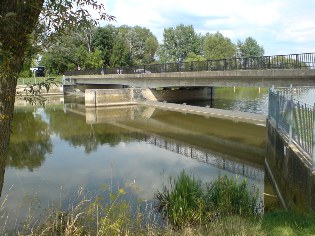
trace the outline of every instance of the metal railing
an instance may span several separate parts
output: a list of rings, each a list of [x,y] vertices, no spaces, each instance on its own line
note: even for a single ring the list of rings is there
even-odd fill
[[[314,146],[315,122],[315,114],[314,116],[315,108],[315,104],[312,106],[304,102],[298,100],[302,93],[311,90],[315,91],[315,87],[309,88],[293,88],[292,86],[289,88],[271,88],[269,91],[269,108],[268,117],[276,122],[276,127],[282,131],[287,135],[289,139],[289,143],[293,142],[301,149],[307,154],[307,159],[308,157],[311,162],[314,170],[315,168],[315,150]]]
[[[156,64],[151,64],[128,67],[103,68],[88,70],[74,70],[65,72],[65,76],[78,75],[91,75],[114,74],[134,74],[153,73],[176,72],[208,71],[220,71],[243,70],[254,70],[277,69],[315,69],[315,53],[305,53],[301,54],[278,55],[272,56],[252,57],[242,58],[234,58],[215,60],[211,60],[187,62]]]

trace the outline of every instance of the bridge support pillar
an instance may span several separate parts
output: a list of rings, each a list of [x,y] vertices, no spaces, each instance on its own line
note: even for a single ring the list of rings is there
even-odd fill
[[[88,107],[93,107],[110,106],[125,105],[129,105],[136,104],[136,102],[134,99],[134,89],[124,88],[126,89],[86,89],[85,92],[85,106]]]

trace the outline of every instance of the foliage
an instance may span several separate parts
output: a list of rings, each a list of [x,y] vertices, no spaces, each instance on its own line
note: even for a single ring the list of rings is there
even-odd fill
[[[73,70],[79,67],[82,69],[89,69],[100,68],[103,64],[102,55],[101,51],[97,48],[92,50],[91,44],[90,46],[85,39],[86,30],[80,31],[69,31],[53,43],[50,46],[46,52],[44,52],[40,64],[44,66],[48,74],[63,74],[67,70]]]
[[[158,200],[157,209],[163,216],[170,221],[171,225],[177,228],[182,228],[186,226],[198,224],[202,220],[205,208],[203,198],[203,194],[201,182],[188,175],[183,171],[179,175],[176,179],[170,179],[170,189],[164,186],[161,191],[157,191],[154,197]]]
[[[137,26],[131,27],[124,25],[120,27],[119,28],[119,32],[122,38],[125,38],[127,41],[129,46],[129,50],[131,54],[132,65],[133,64],[138,65],[145,64],[153,60],[157,48],[158,42],[156,38],[148,28]]]
[[[163,38],[163,43],[159,52],[160,53],[159,57],[167,61],[162,62],[177,62],[184,61],[190,52],[191,53],[200,54],[201,48],[201,40],[199,36],[195,31],[192,25],[187,26],[180,24],[174,28],[170,27],[164,29]]]
[[[130,66],[132,65],[131,52],[130,52],[128,43],[122,36],[118,35],[115,39],[110,57],[109,65],[112,67],[126,66]]]
[[[182,229],[189,226],[204,225],[218,218],[235,215],[249,217],[254,217],[257,213],[256,209],[258,201],[258,193],[254,188],[252,192],[248,189],[248,185],[245,180],[239,183],[234,179],[230,179],[226,176],[219,178],[208,186],[206,190],[203,189],[201,181],[195,179],[187,174],[183,171],[176,179],[170,180],[170,188],[164,186],[161,191],[157,191],[155,198],[157,201],[157,209],[170,223],[175,229]]]
[[[190,62],[201,61],[205,61],[205,58],[204,57],[200,55],[196,55],[195,53],[189,53],[186,58],[185,61],[186,62]]]
[[[237,51],[238,57],[260,57],[264,55],[264,51],[263,46],[260,46],[257,42],[256,40],[251,37],[247,37],[244,42],[238,40],[237,45]]]
[[[251,216],[256,215],[257,211],[259,197],[258,196],[258,191],[253,186],[252,189],[248,189],[248,185],[246,180],[244,180],[239,183],[235,179],[224,176],[219,178],[207,187],[206,199],[206,203],[210,210],[215,212],[221,215],[230,215]]]
[[[211,34],[207,33],[203,38],[203,53],[206,59],[214,60],[225,59],[233,57],[236,55],[236,46],[231,42],[230,38],[224,37],[221,33],[217,32],[215,34]]]
[[[110,65],[110,59],[114,45],[117,39],[118,30],[113,26],[112,25],[108,25],[105,27],[98,27],[95,32],[92,38],[92,42],[93,48],[96,48],[101,51],[101,55],[104,65],[106,66]]]

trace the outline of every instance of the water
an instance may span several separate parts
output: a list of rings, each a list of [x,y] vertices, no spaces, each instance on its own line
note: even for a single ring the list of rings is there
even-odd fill
[[[45,107],[18,106],[15,113],[9,153],[4,180],[1,201],[8,195],[8,200],[5,204],[5,211],[9,213],[11,219],[20,218],[28,209],[30,202],[34,201],[43,208],[54,202],[62,206],[67,204],[69,197],[73,195],[81,188],[97,193],[105,185],[114,191],[124,186],[136,186],[132,192],[133,198],[151,201],[155,192],[167,183],[169,176],[176,176],[183,170],[206,182],[211,182],[221,175],[236,176],[248,179],[250,184],[254,184],[258,187],[262,201],[268,206],[271,200],[264,193],[273,194],[264,172],[265,132],[264,127],[200,116],[160,110],[149,107],[138,106],[85,109],[84,105],[77,103],[62,104],[57,97],[55,104]],[[218,90],[216,95],[221,95],[215,103],[221,106],[229,104],[230,107],[252,107],[231,97],[232,91],[227,89]],[[264,112],[263,101],[257,101],[255,110]],[[238,96],[252,94],[240,91],[235,92]]]
[[[260,114],[268,114],[268,88],[264,88],[240,87],[227,87],[225,88],[216,88],[214,93],[215,98],[212,102],[211,100],[203,101],[191,102],[187,101],[187,104],[191,105],[202,106],[208,106],[212,108],[222,109],[229,110],[241,111]]]

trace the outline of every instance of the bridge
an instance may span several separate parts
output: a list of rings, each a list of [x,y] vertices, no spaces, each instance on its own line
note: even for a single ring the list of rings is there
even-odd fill
[[[102,68],[91,70],[85,70],[69,71],[64,74],[73,84],[82,85],[119,85],[146,88],[193,87],[210,87],[240,86],[271,87],[272,85],[284,87],[291,84],[294,86],[313,86],[315,83],[315,53],[305,53],[301,54],[296,54],[256,57],[198,61],[146,65],[129,67]]]

